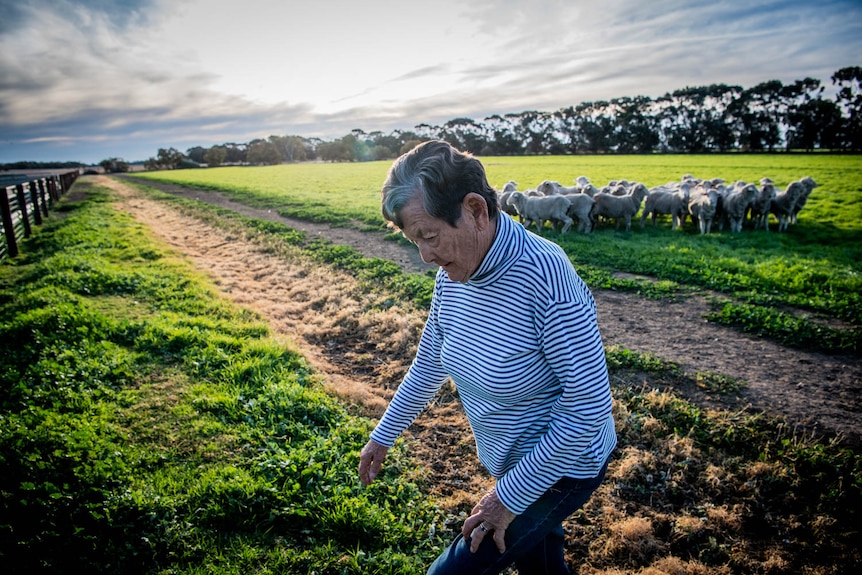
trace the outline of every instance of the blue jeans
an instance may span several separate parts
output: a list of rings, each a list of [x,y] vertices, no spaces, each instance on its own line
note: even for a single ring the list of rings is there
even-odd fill
[[[514,563],[520,575],[553,575],[570,573],[564,559],[564,531],[561,522],[584,505],[603,480],[607,469],[607,461],[598,476],[591,479],[562,478],[521,514],[516,517],[507,529],[505,537],[506,551],[500,554],[491,536],[486,536],[475,554],[470,552],[468,539],[459,534],[450,546],[434,561],[426,575],[494,575]]]

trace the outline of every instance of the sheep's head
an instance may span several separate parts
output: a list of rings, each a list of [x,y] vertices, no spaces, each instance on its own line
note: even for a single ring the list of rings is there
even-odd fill
[[[536,187],[537,191],[544,195],[550,195],[555,193],[557,189],[558,183],[554,181],[544,180]]]
[[[812,189],[818,186],[818,184],[809,176],[807,176],[800,180],[800,181],[803,185],[810,189]]]

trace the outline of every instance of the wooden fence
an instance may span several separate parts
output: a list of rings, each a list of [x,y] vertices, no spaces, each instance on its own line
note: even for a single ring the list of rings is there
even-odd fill
[[[31,235],[33,226],[42,225],[43,219],[49,217],[49,208],[60,199],[62,195],[69,191],[79,174],[77,170],[59,174],[55,174],[32,178],[25,175],[4,177],[3,180],[18,179],[16,183],[8,185],[4,182],[0,182],[3,187],[0,196],[0,214],[2,218],[0,230],[6,241],[0,241],[0,260],[10,257],[15,257],[19,254],[18,244],[20,240]]]

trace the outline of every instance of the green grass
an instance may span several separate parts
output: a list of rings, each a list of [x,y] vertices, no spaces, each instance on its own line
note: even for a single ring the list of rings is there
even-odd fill
[[[736,235],[726,231],[700,236],[689,223],[684,230],[670,231],[669,222],[625,232],[606,226],[587,236],[571,233],[564,236],[547,229],[541,233],[562,245],[591,288],[611,288],[635,291],[651,297],[669,297],[681,292],[717,292],[729,296],[721,312],[711,316],[713,320],[776,339],[788,345],[834,353],[859,353],[862,348],[862,199],[862,156],[812,154],[728,155],[571,156],[482,158],[491,183],[499,187],[512,178],[521,188],[534,187],[544,179],[556,179],[566,184],[583,174],[600,186],[615,178],[640,181],[652,186],[676,180],[687,173],[706,178],[754,181],[770,176],[779,187],[810,174],[820,185],[813,192],[796,225],[783,234],[746,230]],[[242,202],[279,211],[283,215],[346,225],[384,229],[379,210],[379,190],[390,162],[349,164],[307,164],[254,168],[226,168],[145,173],[140,177],[222,190]],[[615,277],[615,271],[647,276],[659,281],[635,281]],[[824,329],[819,318],[841,320],[845,327]]]
[[[259,318],[218,298],[209,283],[153,241],[138,224],[111,208],[104,190],[77,183],[92,199],[67,208],[62,221],[54,219],[25,247],[26,256],[0,266],[0,485],[0,564],[10,572],[49,573],[270,573],[274,572],[417,573],[439,549],[439,536],[428,535],[429,526],[443,521],[433,504],[423,499],[415,483],[417,474],[397,448],[382,480],[366,490],[357,481],[358,452],[371,429],[368,421],[351,415],[328,394],[300,356],[275,341]]]
[[[75,188],[91,195],[88,201],[69,205],[25,245],[24,256],[0,265],[0,536],[0,566],[10,572],[187,573],[248,574],[282,573],[421,573],[452,533],[446,529],[449,518],[416,486],[421,474],[400,446],[391,452],[383,475],[371,488],[361,489],[356,478],[357,456],[371,426],[323,393],[317,376],[300,356],[276,341],[258,317],[217,297],[210,283],[149,237],[144,229],[110,206],[107,192],[80,180]],[[648,566],[651,558],[600,553],[609,543],[603,508],[652,518],[670,556],[698,559],[703,573],[756,572],[771,553],[780,553],[785,572],[833,573],[835,565],[858,566],[858,511],[862,502],[862,457],[839,444],[802,437],[788,424],[761,414],[712,412],[643,383],[644,373],[664,388],[687,383],[714,393],[734,394],[743,383],[707,373],[687,382],[677,366],[653,356],[614,347],[606,351],[613,378],[620,447],[618,475],[609,479],[609,489],[573,525],[587,530],[583,550],[595,567],[637,572]],[[243,230],[276,256],[308,257],[322,265],[369,267],[383,264],[362,261],[358,255],[325,249],[282,227],[268,227],[210,207],[170,200],[214,224]],[[709,513],[724,508],[743,518],[744,530],[714,524]],[[404,298],[397,285],[367,281],[364,288]],[[694,517],[703,528],[695,534],[680,534],[673,525]]]

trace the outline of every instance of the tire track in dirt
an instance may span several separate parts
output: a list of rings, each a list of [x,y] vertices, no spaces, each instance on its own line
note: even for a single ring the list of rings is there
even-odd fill
[[[688,373],[709,372],[744,381],[748,383],[736,396],[714,395],[694,387],[679,391],[702,406],[731,409],[748,407],[785,417],[790,425],[812,433],[842,434],[850,444],[862,444],[862,362],[858,357],[806,352],[785,347],[766,339],[746,335],[732,329],[708,323],[703,318],[710,308],[704,297],[692,296],[673,301],[645,299],[634,294],[605,290],[595,290],[600,326],[605,345],[616,345],[639,352],[647,352],[678,364]],[[141,182],[170,193],[231,209],[246,216],[280,222],[314,236],[325,237],[338,244],[350,245],[368,257],[378,257],[394,261],[407,271],[420,272],[433,268],[421,262],[416,249],[383,239],[383,234],[329,226],[285,218],[272,211],[248,207],[219,193],[147,181]],[[219,269],[237,250],[231,244],[223,250],[197,254],[199,264],[216,275],[228,291],[236,276],[271,272],[239,266],[229,270]],[[265,315],[275,313],[288,304],[275,296],[255,296],[254,301],[235,300],[244,305],[252,303]],[[316,324],[302,321],[293,324],[277,317],[275,327],[286,334],[307,329]],[[189,253],[201,249],[187,244],[191,237],[173,238],[178,251]],[[148,224],[161,236],[166,226],[161,219],[149,218]]]

